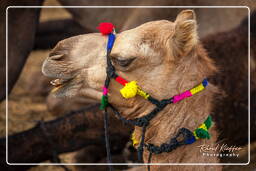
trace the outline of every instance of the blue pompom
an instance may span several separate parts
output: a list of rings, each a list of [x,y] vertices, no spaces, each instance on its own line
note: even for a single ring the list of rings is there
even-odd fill
[[[115,35],[112,33],[111,32],[108,36],[107,50],[110,51],[111,51],[112,48],[115,40]]]
[[[202,83],[205,88],[208,84],[208,83],[207,79],[204,79]]]

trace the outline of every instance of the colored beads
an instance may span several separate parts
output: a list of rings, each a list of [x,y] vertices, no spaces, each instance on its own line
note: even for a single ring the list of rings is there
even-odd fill
[[[205,88],[208,84],[208,83],[207,79],[204,79],[202,83]]]
[[[107,50],[108,51],[110,52],[114,44],[115,39],[115,35],[112,33],[111,32],[108,36]]]
[[[102,110],[106,108],[108,104],[108,100],[107,93],[108,95],[108,90],[106,86],[105,85],[102,89],[103,91],[103,95],[101,99],[101,104],[100,109]]]
[[[114,25],[111,23],[100,23],[100,24],[97,28],[102,34],[103,35],[108,35],[108,39],[107,48],[108,53],[110,52],[113,46],[115,40],[115,36],[112,32],[114,31]],[[105,82],[105,86],[103,88],[103,94],[101,100],[101,104],[100,109],[102,110],[106,108],[108,104],[108,88],[107,90],[108,84],[107,86]]]
[[[141,96],[145,99],[147,100],[150,95],[145,92],[139,88],[138,87],[137,94]]]
[[[101,103],[100,108],[102,110],[106,108],[108,104],[108,97],[105,95],[103,95],[101,99]]]
[[[203,84],[201,82],[201,84],[197,86],[190,90],[191,94],[193,95],[203,90],[204,88]]]
[[[177,103],[177,102],[182,100],[193,95],[191,93],[188,89],[188,91],[184,91],[186,92],[180,94],[173,97],[173,103]]]
[[[104,85],[103,90],[103,95],[107,95],[108,94],[108,90]]]
[[[173,98],[173,103],[176,103],[182,100],[195,94],[203,90],[204,90],[204,89],[208,84],[207,79],[204,79],[202,83],[199,85],[195,87],[190,90],[185,91],[185,92],[178,95],[175,95]]]
[[[116,81],[124,86],[125,86],[126,83],[128,83],[126,80],[119,76],[118,75],[115,79]]]
[[[193,95],[203,90],[208,84],[208,83],[207,79],[204,79],[202,83],[199,85],[190,90],[191,94]]]

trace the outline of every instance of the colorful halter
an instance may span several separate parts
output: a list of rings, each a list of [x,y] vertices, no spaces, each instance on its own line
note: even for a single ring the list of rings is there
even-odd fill
[[[144,147],[146,147],[150,153],[149,158],[149,163],[153,152],[155,154],[159,154],[163,152],[170,152],[178,147],[182,145],[194,143],[197,139],[204,138],[210,139],[210,136],[208,130],[210,127],[212,121],[210,115],[206,120],[200,127],[194,130],[194,133],[186,128],[182,128],[178,131],[177,135],[170,140],[169,143],[164,143],[160,146],[156,146],[152,144],[144,144],[144,140],[145,136],[146,128],[149,124],[150,120],[154,118],[158,112],[160,112],[167,104],[176,103],[186,98],[190,97],[203,90],[204,90],[208,83],[207,79],[204,79],[201,84],[178,95],[176,95],[168,99],[164,99],[160,101],[154,98],[140,88],[136,81],[129,82],[124,79],[116,74],[115,69],[111,62],[110,58],[110,54],[115,40],[115,33],[114,26],[110,23],[101,23],[98,28],[102,34],[108,36],[107,51],[107,56],[106,54],[107,62],[107,66],[106,71],[107,75],[103,89],[103,96],[102,96],[100,109],[105,111],[105,136],[108,162],[111,162],[109,147],[107,127],[108,127],[108,119],[107,107],[111,108],[116,116],[125,123],[128,123],[137,126],[142,127],[142,135],[140,141],[136,140],[134,136],[132,138],[134,145],[139,144],[138,151],[138,160],[142,162],[142,158]],[[121,95],[126,99],[134,97],[138,94],[156,106],[150,113],[142,117],[130,120],[125,119],[112,105],[108,103],[108,89],[111,77],[119,83],[124,86],[120,91]],[[178,138],[182,135],[183,139],[178,141]],[[110,170],[112,169],[110,166]]]

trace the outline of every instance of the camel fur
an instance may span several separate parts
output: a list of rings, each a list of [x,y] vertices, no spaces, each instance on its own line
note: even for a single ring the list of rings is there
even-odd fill
[[[203,79],[212,75],[217,71],[213,61],[210,59],[201,44],[197,34],[197,26],[195,14],[192,10],[185,10],[178,14],[175,22],[163,20],[149,22],[133,29],[118,33],[111,55],[112,62],[115,67],[118,74],[129,81],[136,80],[141,88],[157,99],[163,99],[168,98],[192,88],[200,83]],[[87,98],[92,100],[99,101],[101,97],[101,89],[106,76],[106,50],[105,50],[107,38],[99,34],[89,34],[74,37],[61,41],[53,50],[49,57],[45,60],[42,70],[46,76],[58,79],[59,85],[55,88],[54,95],[61,97],[70,97],[78,95],[83,95]],[[202,92],[180,102],[175,104],[168,105],[152,119],[145,135],[145,143],[151,143],[157,145],[168,142],[170,138],[174,136],[180,128],[184,127],[194,131],[207,117],[210,114],[213,107],[214,94],[218,91],[214,85],[210,85]],[[211,138],[208,140],[201,140],[197,141],[193,144],[180,147],[170,153],[164,153],[157,155],[153,155],[151,162],[154,163],[218,163],[218,157],[209,157],[203,156],[198,146],[203,144],[210,145],[215,143],[218,135],[214,126],[210,130]],[[123,87],[113,80],[110,85],[110,95],[109,99],[110,103],[118,109],[125,118],[132,119],[143,116],[152,110],[154,106],[144,99],[138,96],[131,99],[124,99],[118,91]],[[221,170],[221,166],[182,166],[183,170]],[[151,166],[151,170],[179,170],[180,166]],[[136,126],[134,131],[136,139],[140,139],[142,129]],[[146,149],[143,154],[144,162],[147,162],[148,154]]]

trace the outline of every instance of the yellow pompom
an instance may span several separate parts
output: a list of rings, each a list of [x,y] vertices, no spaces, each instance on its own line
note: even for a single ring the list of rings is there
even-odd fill
[[[140,143],[139,142],[135,137],[135,132],[133,132],[132,135],[131,139],[134,147],[136,145]]]
[[[125,84],[125,85],[120,91],[121,95],[125,98],[131,98],[136,96],[138,89],[139,88],[136,81],[132,81],[130,82]]]

